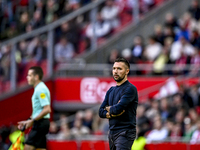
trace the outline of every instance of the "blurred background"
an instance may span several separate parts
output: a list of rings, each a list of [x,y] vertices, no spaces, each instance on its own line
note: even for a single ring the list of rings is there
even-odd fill
[[[104,98],[106,91],[112,86],[116,86],[111,73],[113,61],[120,56],[126,58],[131,64],[128,80],[137,87],[139,95],[139,103],[137,111],[137,137],[131,150],[167,150],[171,149],[184,150],[199,150],[200,142],[200,82],[199,78],[200,72],[200,0],[0,0],[0,150],[7,150],[12,143],[11,137],[17,132],[16,123],[20,121],[29,118],[32,112],[31,99],[33,88],[27,85],[26,78],[27,72],[30,67],[36,65],[41,66],[44,71],[44,80],[51,93],[52,108],[50,129],[47,137],[48,150],[109,150],[107,138],[109,128],[107,119],[101,119],[98,115],[98,109]]]

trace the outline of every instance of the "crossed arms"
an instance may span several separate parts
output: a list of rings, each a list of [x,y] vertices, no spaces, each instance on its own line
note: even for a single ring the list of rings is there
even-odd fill
[[[112,88],[107,92],[104,100],[101,106],[100,107],[99,112],[99,116],[102,118],[108,118],[117,117],[121,115],[125,112],[126,108],[129,107],[129,106],[136,97],[137,96],[137,92],[135,88],[134,90],[134,87],[128,86],[125,90],[122,97],[120,99],[117,104],[115,104],[112,106],[108,106],[109,102],[108,101],[110,92],[112,91]]]
[[[108,119],[113,117],[117,117],[123,114],[125,111],[124,109],[120,110],[117,111],[119,112],[114,113],[116,112],[113,113],[111,112],[114,107],[112,106],[108,106],[107,96],[108,98],[107,94],[105,98],[105,99],[100,107],[99,112],[99,116],[102,118],[108,118]],[[118,104],[116,104],[117,106],[120,102],[120,99],[118,103]]]
[[[110,113],[110,110],[111,106],[106,106],[105,109],[107,111],[106,115],[106,119],[107,117],[108,119],[112,117],[117,117],[122,115],[125,111],[124,109],[121,113],[115,115]],[[118,104],[120,101],[119,99],[119,101]]]

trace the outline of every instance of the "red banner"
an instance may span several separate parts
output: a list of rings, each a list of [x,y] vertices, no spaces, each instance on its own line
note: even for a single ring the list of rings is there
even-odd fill
[[[116,86],[116,82],[111,77],[109,78],[85,77],[87,78],[72,78],[56,79],[55,82],[55,97],[54,97],[56,101],[79,101],[85,103],[98,103],[102,102],[108,89],[112,86]],[[144,90],[145,89],[149,87],[156,86],[154,85],[165,83],[165,81],[169,78],[140,78],[137,77],[133,78],[129,78],[129,81],[137,87],[138,91]]]
[[[64,102],[64,104],[73,103],[79,102],[77,103],[82,104],[91,104],[100,103],[103,101],[106,91],[112,86],[116,84],[112,77],[108,78],[87,77],[85,78],[59,78],[52,81],[46,82],[46,83],[50,90],[52,97],[52,105],[53,101],[60,102]],[[31,107],[31,97],[33,93],[33,87],[32,89],[28,89],[18,94],[13,95],[6,99],[0,101],[0,116],[0,126],[4,124],[4,125],[8,125],[27,118],[31,115],[32,108]],[[164,77],[153,78],[135,77],[129,77],[128,80],[137,87],[140,98],[139,99],[140,102],[148,96],[157,94],[157,96],[161,96],[169,94],[174,91],[176,83],[171,81],[173,80],[168,80],[168,78]],[[189,87],[191,85],[199,82],[198,78],[183,79],[179,81],[176,80],[177,83],[182,83],[180,82],[187,83]],[[171,88],[173,85],[173,89]]]
[[[54,98],[56,101],[63,102],[74,102],[91,103],[89,104],[96,103],[101,103],[103,100],[107,91],[111,86],[115,86],[116,84],[112,77],[106,78],[90,77],[87,77],[83,78],[65,78],[61,79],[61,78],[55,80],[55,91]],[[135,85],[137,89],[139,94],[145,93],[150,95],[148,96],[151,96],[157,94],[157,97],[167,96],[167,94],[174,94],[172,93],[178,91],[178,84],[182,83],[182,82],[190,84],[192,83],[193,84],[198,83],[199,78],[190,78],[189,80],[185,79],[179,80],[174,78],[160,77],[154,78],[156,77],[129,77],[128,79],[131,83]]]

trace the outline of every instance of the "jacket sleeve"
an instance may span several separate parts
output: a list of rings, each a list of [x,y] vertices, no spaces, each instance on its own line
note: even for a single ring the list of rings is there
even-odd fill
[[[107,111],[105,109],[106,106],[108,106],[108,100],[109,94],[112,89],[112,86],[107,92],[104,100],[99,109],[99,117],[102,118],[106,118],[106,115]]]
[[[128,86],[125,90],[123,96],[121,98],[119,103],[114,105],[111,107],[110,108],[110,114],[116,115],[120,114],[124,109],[126,112],[126,109],[130,104],[132,101],[138,101],[138,97],[137,90],[134,86]]]

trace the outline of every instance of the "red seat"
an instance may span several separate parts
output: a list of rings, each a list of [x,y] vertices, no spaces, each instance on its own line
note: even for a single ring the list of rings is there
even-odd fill
[[[187,144],[185,143],[170,143],[166,142],[164,143],[149,144],[146,144],[145,146],[145,150],[187,150]],[[195,148],[194,150],[196,150]]]
[[[77,143],[74,141],[48,141],[47,144],[47,149],[50,150],[77,150]]]
[[[200,144],[194,144],[196,145],[191,144],[189,148],[191,150],[199,150],[200,148]]]
[[[105,142],[105,146],[106,150],[110,150],[109,146],[109,142]]]
[[[171,149],[178,150],[178,149],[183,150],[187,150],[187,144],[185,143],[171,143]]]
[[[100,141],[83,141],[81,142],[81,146],[80,150],[109,150],[109,148],[107,149],[106,143],[108,142]]]
[[[146,144],[145,146],[145,150],[156,150],[156,146],[158,145],[155,144]]]
[[[98,141],[94,142],[94,150],[106,150],[105,142],[103,141]]]
[[[80,150],[93,150],[93,142],[91,141],[81,141],[81,145]]]
[[[171,150],[171,143],[159,143],[161,144],[157,144],[157,150]]]

